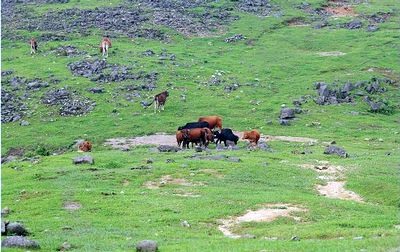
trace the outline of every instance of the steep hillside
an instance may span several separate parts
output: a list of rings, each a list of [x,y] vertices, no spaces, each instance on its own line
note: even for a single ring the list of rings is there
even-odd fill
[[[8,206],[12,212],[2,219],[22,222],[30,231],[28,238],[39,242],[43,251],[55,251],[66,241],[77,251],[132,251],[140,240],[149,239],[157,241],[160,251],[324,251],[350,250],[385,251],[399,247],[399,200],[400,124],[399,3],[395,1],[360,0],[258,1],[170,0],[166,1],[134,0],[93,1],[65,0],[2,1],[2,105],[2,207]],[[223,120],[223,127],[232,129],[240,135],[247,130],[258,129],[262,135],[260,144],[254,149],[243,139],[232,150],[210,144],[208,149],[196,153],[194,149],[163,153],[156,148],[160,145],[176,145],[174,138],[177,127],[206,115],[219,115]],[[153,106],[146,108],[155,95],[165,90],[169,92],[164,111],[154,113]],[[76,141],[80,139],[89,140],[94,145],[91,153],[77,153]],[[103,36],[109,36],[113,44],[106,59],[98,48]],[[347,152],[346,157],[323,154],[328,146],[338,146]],[[94,158],[94,164],[75,165],[71,160],[87,154]],[[31,55],[28,40],[33,37],[38,43],[38,52]]]

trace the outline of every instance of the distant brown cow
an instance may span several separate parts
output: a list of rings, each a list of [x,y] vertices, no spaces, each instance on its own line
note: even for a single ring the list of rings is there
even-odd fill
[[[154,100],[154,113],[156,113],[157,108],[160,112],[160,107],[162,111],[163,109],[164,111],[164,107],[167,97],[169,96],[169,92],[167,91],[165,91],[159,94],[155,95]]]
[[[104,57],[108,57],[108,49],[112,47],[111,41],[108,37],[104,37],[101,42],[99,47],[100,51],[101,53],[102,51],[102,56]]]
[[[243,135],[242,139],[245,140],[245,139],[249,140],[249,142],[255,145],[257,145],[258,142],[260,138],[260,134],[257,130],[253,130],[251,131],[245,131],[243,134]]]
[[[209,141],[213,141],[213,135],[210,129],[206,128],[196,128],[192,129],[185,129],[181,130],[181,131],[183,135],[183,148],[189,148],[189,143],[192,143],[193,148],[193,144],[199,144],[205,146],[207,146]]]
[[[91,142],[88,141],[84,141],[80,143],[78,147],[80,151],[86,152],[90,152],[92,148],[92,146]]]
[[[37,52],[38,46],[38,45],[35,39],[33,38],[31,38],[29,42],[31,50],[31,54],[35,54]]]
[[[218,116],[209,116],[205,117],[200,117],[198,120],[198,122],[208,122],[209,124],[209,128],[211,129],[215,129],[213,128],[217,127],[221,129],[222,129],[222,118]]]

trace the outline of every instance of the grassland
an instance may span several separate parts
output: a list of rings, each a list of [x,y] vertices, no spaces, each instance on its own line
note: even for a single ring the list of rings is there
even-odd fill
[[[25,118],[31,125],[21,127],[18,122],[2,124],[2,157],[12,148],[24,148],[28,157],[36,156],[39,146],[51,151],[64,150],[60,155],[39,156],[36,162],[18,160],[2,165],[2,207],[9,206],[13,211],[6,219],[23,222],[32,234],[30,238],[39,242],[43,251],[55,251],[65,240],[73,245],[76,251],[128,251],[134,249],[134,244],[143,239],[157,240],[160,251],[385,251],[399,247],[399,197],[400,186],[398,168],[400,160],[399,107],[400,95],[398,83],[384,86],[388,90],[381,95],[395,107],[393,114],[369,113],[367,104],[360,98],[353,104],[319,106],[311,100],[301,107],[308,112],[298,115],[292,126],[282,126],[277,122],[282,103],[290,106],[293,100],[306,95],[316,96],[313,82],[355,82],[383,76],[382,72],[367,70],[372,68],[389,69],[393,80],[400,80],[398,23],[400,5],[395,1],[369,1],[354,8],[358,12],[367,14],[390,11],[392,16],[372,34],[364,30],[330,29],[314,29],[310,26],[287,26],[284,21],[296,17],[310,18],[294,6],[302,1],[275,1],[284,12],[285,16],[260,18],[254,15],[238,12],[240,19],[223,28],[221,32],[205,37],[186,37],[171,29],[163,28],[170,37],[170,42],[123,37],[113,38],[113,47],[107,62],[130,66],[135,71],[159,72],[156,90],[142,93],[144,99],[166,89],[171,92],[164,112],[153,114],[151,109],[144,110],[138,102],[129,102],[115,90],[126,83],[101,83],[106,92],[102,94],[88,93],[87,88],[101,86],[86,78],[73,76],[65,65],[88,56],[60,57],[48,52],[62,45],[73,45],[95,57],[100,57],[97,46],[102,32],[94,31],[89,35],[69,34],[71,40],[40,43],[40,52],[32,57],[25,41],[2,39],[2,70],[14,69],[16,76],[47,79],[51,74],[62,81],[49,88],[34,92],[26,102],[31,114]],[[308,137],[319,140],[316,144],[275,141],[268,142],[274,152],[247,151],[244,142],[239,143],[241,150],[221,153],[240,158],[241,163],[191,159],[192,150],[176,153],[149,153],[149,146],[139,146],[126,153],[103,145],[106,139],[114,137],[131,137],[163,132],[174,134],[177,127],[200,116],[216,114],[222,116],[224,126],[240,131],[257,128],[262,134]],[[266,203],[288,203],[302,206],[309,210],[299,214],[300,222],[285,217],[266,223],[246,223],[235,227],[235,233],[256,235],[256,239],[232,239],[224,237],[218,229],[218,220],[243,214],[248,209],[256,209]],[[315,171],[301,168],[301,164],[316,164],[318,159],[345,167],[346,188],[363,196],[364,203],[328,198],[318,195],[314,185],[323,183]],[[47,90],[67,86],[96,102],[95,110],[82,117],[60,117],[55,108],[41,104],[40,99]],[[75,140],[84,138],[93,142],[94,165],[73,166],[71,159],[81,154],[68,148]],[[166,175],[205,185],[199,186],[168,185],[152,190],[143,186],[146,181],[156,181]],[[228,83],[241,83],[238,90],[228,93],[221,86],[211,87],[205,84],[218,69]],[[322,154],[326,143],[334,140],[351,155],[346,159]],[[142,52],[149,49],[159,54],[163,49],[176,55],[176,65],[169,61],[160,65],[158,57],[143,57]],[[36,9],[38,14],[52,9],[67,9],[76,1],[66,4],[43,4]],[[223,39],[237,33],[244,34],[251,43],[244,41],[228,44]],[[79,1],[83,9],[107,5],[108,1]],[[79,202],[82,207],[76,211],[63,210],[64,202]],[[317,53],[339,51],[347,54],[337,57],[322,57]],[[144,170],[130,169],[145,164],[146,159],[153,159],[152,169]],[[41,35],[39,31],[32,32],[21,30],[15,32],[27,37]],[[306,155],[292,154],[293,150],[308,150]],[[181,193],[191,193],[200,197],[180,197]],[[180,226],[183,219],[191,224],[190,228]],[[309,1],[317,7],[325,1]],[[299,236],[301,241],[290,241],[292,236]],[[262,237],[276,237],[278,240],[267,240]],[[186,95],[186,102],[179,99],[182,94]],[[260,101],[259,105],[253,105],[251,101]],[[332,22],[342,22],[346,17]]]

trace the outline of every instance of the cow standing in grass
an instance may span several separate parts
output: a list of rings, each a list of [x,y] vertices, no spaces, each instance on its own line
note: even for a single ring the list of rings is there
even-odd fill
[[[32,54],[36,54],[38,47],[38,45],[35,39],[33,38],[31,38],[29,42],[30,43],[31,53]]]
[[[154,113],[156,113],[157,109],[160,113],[160,109],[163,110],[164,110],[164,106],[166,102],[167,97],[169,96],[169,92],[167,91],[165,91],[159,94],[155,95],[154,100]]]
[[[242,139],[245,140],[245,139],[249,140],[249,142],[253,145],[257,145],[258,142],[260,138],[260,134],[257,130],[253,130],[251,131],[247,131],[243,132],[243,136]]]
[[[102,52],[102,56],[104,57],[108,57],[108,52],[109,48],[113,47],[112,46],[111,41],[108,37],[104,37],[101,42],[100,45],[100,52]]]

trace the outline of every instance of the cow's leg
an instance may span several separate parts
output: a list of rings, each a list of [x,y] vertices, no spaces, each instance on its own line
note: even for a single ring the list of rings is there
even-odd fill
[[[224,142],[225,148],[227,145],[226,140],[225,138]]]
[[[158,103],[157,99],[155,99],[154,104],[154,113],[156,113],[157,107],[157,103]]]
[[[106,56],[108,59],[108,48],[109,50],[108,44],[105,45]]]

